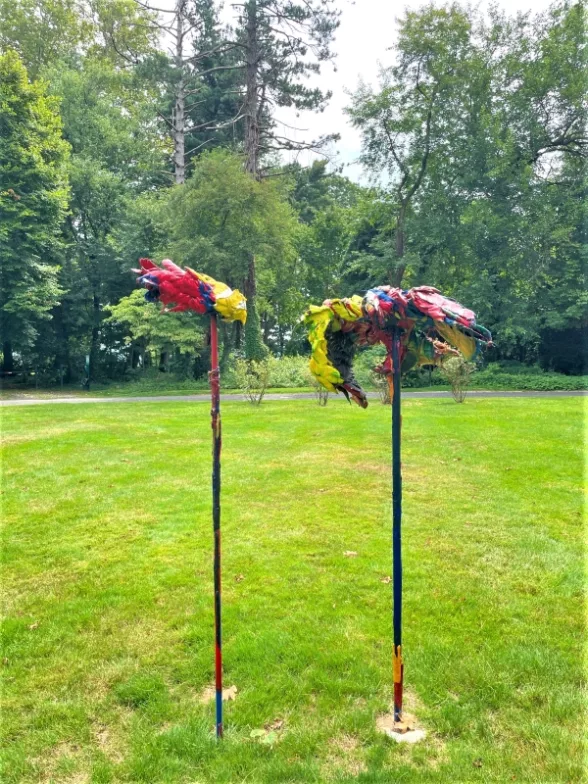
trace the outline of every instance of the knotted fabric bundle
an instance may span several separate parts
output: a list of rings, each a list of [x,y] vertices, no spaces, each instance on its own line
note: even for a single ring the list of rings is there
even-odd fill
[[[492,345],[491,333],[477,322],[474,312],[442,294],[435,287],[423,286],[405,290],[388,286],[380,286],[367,291],[363,299],[355,294],[352,298],[325,300],[321,306],[311,305],[303,316],[312,350],[310,368],[317,381],[328,390],[342,393],[363,407],[367,407],[367,396],[353,374],[353,359],[357,346],[383,344],[387,351],[386,360],[374,370],[386,375],[390,384],[392,379],[391,351],[393,333],[399,329],[401,336],[401,373],[422,365],[439,365],[446,356],[462,354],[466,360],[474,359],[481,345]]]

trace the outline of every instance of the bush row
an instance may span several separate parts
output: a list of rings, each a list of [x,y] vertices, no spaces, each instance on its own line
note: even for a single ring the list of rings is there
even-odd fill
[[[572,391],[588,389],[588,376],[568,376],[510,362],[490,364],[472,374],[470,389],[503,390]],[[206,375],[197,380],[175,377],[171,374],[164,374],[152,369],[121,385],[107,385],[107,393],[144,394],[161,393],[169,390],[191,392],[205,391],[208,387]],[[308,388],[314,386],[306,355],[279,358],[273,357],[268,358],[268,389],[285,388]],[[384,359],[384,351],[380,346],[359,351],[354,364],[354,372],[361,385],[368,390],[376,390],[376,379],[372,369]],[[403,387],[408,388],[447,387],[447,381],[437,369],[424,368],[407,374],[403,379]],[[226,390],[239,388],[235,357],[231,359],[222,375],[222,387]],[[97,385],[93,388],[98,391]]]

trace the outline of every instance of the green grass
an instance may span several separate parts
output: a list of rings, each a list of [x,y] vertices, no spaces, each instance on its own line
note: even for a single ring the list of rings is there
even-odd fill
[[[226,738],[220,746],[213,738],[213,706],[200,703],[200,694],[212,683],[213,647],[210,494],[210,424],[207,404],[151,403],[8,409],[2,412],[5,449],[3,486],[5,623],[3,651],[3,784],[19,782],[237,784],[352,781],[385,784],[512,782],[547,784],[582,781],[582,649],[585,633],[582,609],[582,399],[471,399],[460,407],[449,400],[406,400],[403,421],[405,601],[404,644],[409,707],[429,733],[426,741],[411,748],[376,733],[375,717],[389,709],[391,697],[391,586],[381,580],[390,574],[389,410],[375,403],[366,411],[334,401],[322,410],[312,400],[265,403],[259,408],[236,402],[223,403],[223,539],[225,684],[238,686],[237,700],[226,704]],[[279,719],[285,723],[264,742],[254,732]]]
[[[71,387],[66,387],[62,390],[57,388],[36,390],[33,386],[19,389],[15,388],[0,390],[0,400],[23,399],[51,399],[69,397],[87,397],[91,398],[104,397],[139,397],[201,395],[209,395],[209,385],[199,383],[188,386],[163,385],[143,385],[130,383],[125,385],[93,386],[89,391],[83,390],[78,384]],[[302,393],[314,391],[312,387],[274,387],[268,388],[267,393]],[[236,396],[243,396],[243,390],[232,388],[222,389],[223,395]]]

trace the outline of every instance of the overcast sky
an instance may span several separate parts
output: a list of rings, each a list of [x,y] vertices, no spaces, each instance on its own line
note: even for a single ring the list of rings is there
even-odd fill
[[[342,11],[341,24],[337,31],[334,49],[337,53],[334,72],[332,63],[323,65],[319,82],[323,89],[332,91],[333,96],[327,109],[321,114],[305,113],[298,119],[293,112],[283,111],[277,112],[277,120],[309,130],[295,132],[284,126],[284,135],[307,140],[323,134],[336,132],[341,135],[341,140],[335,145],[339,162],[345,164],[345,174],[355,180],[363,180],[361,168],[356,162],[360,149],[359,134],[348,125],[343,109],[349,102],[346,91],[355,89],[361,79],[367,83],[377,84],[379,64],[389,65],[393,55],[387,50],[394,44],[396,21],[405,8],[417,9],[424,4],[422,0],[355,0],[337,0]],[[532,11],[536,13],[548,8],[549,0],[497,0],[497,4],[512,13]],[[491,4],[487,0],[475,4],[482,10]],[[299,159],[304,163],[308,163],[312,156]]]

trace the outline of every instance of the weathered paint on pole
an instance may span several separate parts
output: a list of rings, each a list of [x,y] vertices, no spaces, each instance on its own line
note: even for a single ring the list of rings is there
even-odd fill
[[[400,329],[394,328],[392,338],[393,395],[392,400],[392,480],[393,490],[392,507],[393,511],[392,540],[393,574],[393,671],[394,693],[394,721],[402,721],[403,682],[402,635],[402,562],[401,539],[402,500],[401,451],[401,390]]]
[[[216,715],[216,738],[223,738],[222,677],[223,673],[222,662],[221,603],[221,545],[220,512],[221,473],[220,460],[222,440],[221,433],[220,400],[220,374],[218,356],[218,334],[217,317],[214,312],[211,316],[210,342],[211,356],[211,370],[209,375],[211,392],[212,448],[213,463],[212,476],[212,499],[214,542],[214,559],[213,563],[214,581],[215,641],[215,693]]]

